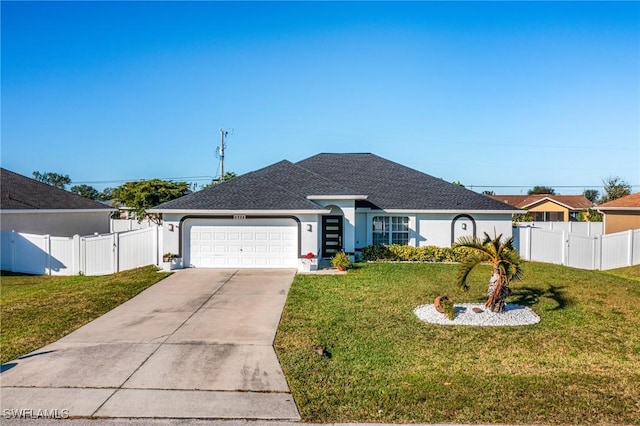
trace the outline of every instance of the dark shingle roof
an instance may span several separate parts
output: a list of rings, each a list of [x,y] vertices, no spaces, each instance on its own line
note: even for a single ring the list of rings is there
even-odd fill
[[[5,210],[66,210],[70,209],[77,210],[101,209],[112,210],[109,206],[43,183],[10,171],[0,167],[0,209]]]
[[[315,186],[309,179],[310,173],[299,168],[287,161],[282,161],[271,166],[235,178],[231,180],[162,204],[153,209],[189,210],[323,210],[320,206],[308,200],[298,186]],[[288,185],[284,188],[279,183]],[[302,177],[301,172],[307,175]]]
[[[367,201],[376,207],[383,209],[432,210],[497,210],[514,211],[513,207],[467,189],[369,153],[355,154],[334,154],[322,153],[296,163],[302,167],[329,178],[338,183],[351,186],[358,193],[368,195]]]
[[[285,160],[259,170],[237,177],[232,180],[157,206],[154,210],[323,210],[320,206],[305,197],[312,195],[368,195],[367,201],[359,203],[382,209],[433,210],[483,210],[514,211],[513,207],[453,184],[371,154],[319,154],[294,164]]]

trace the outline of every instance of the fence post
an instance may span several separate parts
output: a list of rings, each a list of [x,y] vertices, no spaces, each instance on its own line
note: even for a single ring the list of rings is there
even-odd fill
[[[526,228],[527,242],[527,255],[526,260],[531,261],[532,257],[532,231],[533,227],[528,227]]]
[[[568,261],[569,243],[569,239],[565,230],[563,230],[562,233],[562,243],[561,264],[563,265],[567,265]]]
[[[113,233],[112,236],[113,245],[112,246],[113,259],[113,263],[112,263],[114,271],[113,272],[115,273],[119,272],[119,233]]]
[[[627,266],[632,266],[633,264],[633,244],[634,234],[632,229],[628,230],[628,248],[627,253],[628,251],[627,262]]]
[[[156,266],[160,266],[159,259],[159,242],[161,233],[161,229],[158,225],[154,225],[153,238],[153,242],[152,247],[153,245],[154,261]]]
[[[45,267],[46,271],[46,275],[51,275],[51,236],[49,235],[44,235],[44,237],[46,252],[47,258]]]
[[[597,235],[595,240],[596,242],[596,248],[595,252],[596,260],[596,269],[598,270],[602,270],[602,235]]]
[[[10,267],[11,272],[16,272],[16,253],[15,234],[15,230],[11,230],[10,252],[11,269]]]
[[[71,274],[75,275],[79,274],[80,270],[80,236],[76,233],[72,238],[72,267]]]

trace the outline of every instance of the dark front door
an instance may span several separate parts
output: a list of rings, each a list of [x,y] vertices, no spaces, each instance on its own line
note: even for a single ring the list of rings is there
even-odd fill
[[[338,252],[342,250],[343,216],[322,216],[322,257],[326,258],[334,256]]]

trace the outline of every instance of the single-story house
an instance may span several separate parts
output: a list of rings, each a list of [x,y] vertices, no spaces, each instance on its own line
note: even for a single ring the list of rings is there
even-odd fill
[[[88,199],[61,189],[18,174],[0,167],[0,226],[2,231],[8,231],[12,230],[25,233],[58,236],[88,235],[96,233],[108,233],[110,228],[110,215],[114,209],[102,203]]]
[[[604,234],[608,234],[635,229],[640,229],[640,193],[636,193],[611,201],[607,202],[597,206],[597,210],[603,213],[604,230]]]
[[[309,253],[319,258],[330,258],[339,250],[355,256],[365,246],[375,244],[404,244],[414,246],[430,245],[448,247],[461,236],[482,236],[483,232],[503,234],[505,238],[512,236],[512,214],[522,212],[509,205],[369,153],[339,154],[322,153],[295,163],[284,160],[264,168],[237,177],[231,180],[159,205],[149,211],[163,214],[163,251],[180,255],[186,267],[300,267]]]
[[[527,210],[532,216],[533,222],[559,222],[580,221],[579,215],[596,206],[590,201],[583,195],[564,195],[542,194],[535,194],[533,195],[495,195],[490,197],[494,199],[508,204],[518,209]]]

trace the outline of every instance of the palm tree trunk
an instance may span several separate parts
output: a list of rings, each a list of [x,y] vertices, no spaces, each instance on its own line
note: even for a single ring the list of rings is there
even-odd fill
[[[506,278],[501,273],[499,269],[494,269],[492,276],[489,283],[487,295],[488,299],[485,306],[493,312],[502,313],[504,309],[509,290],[506,282]]]

